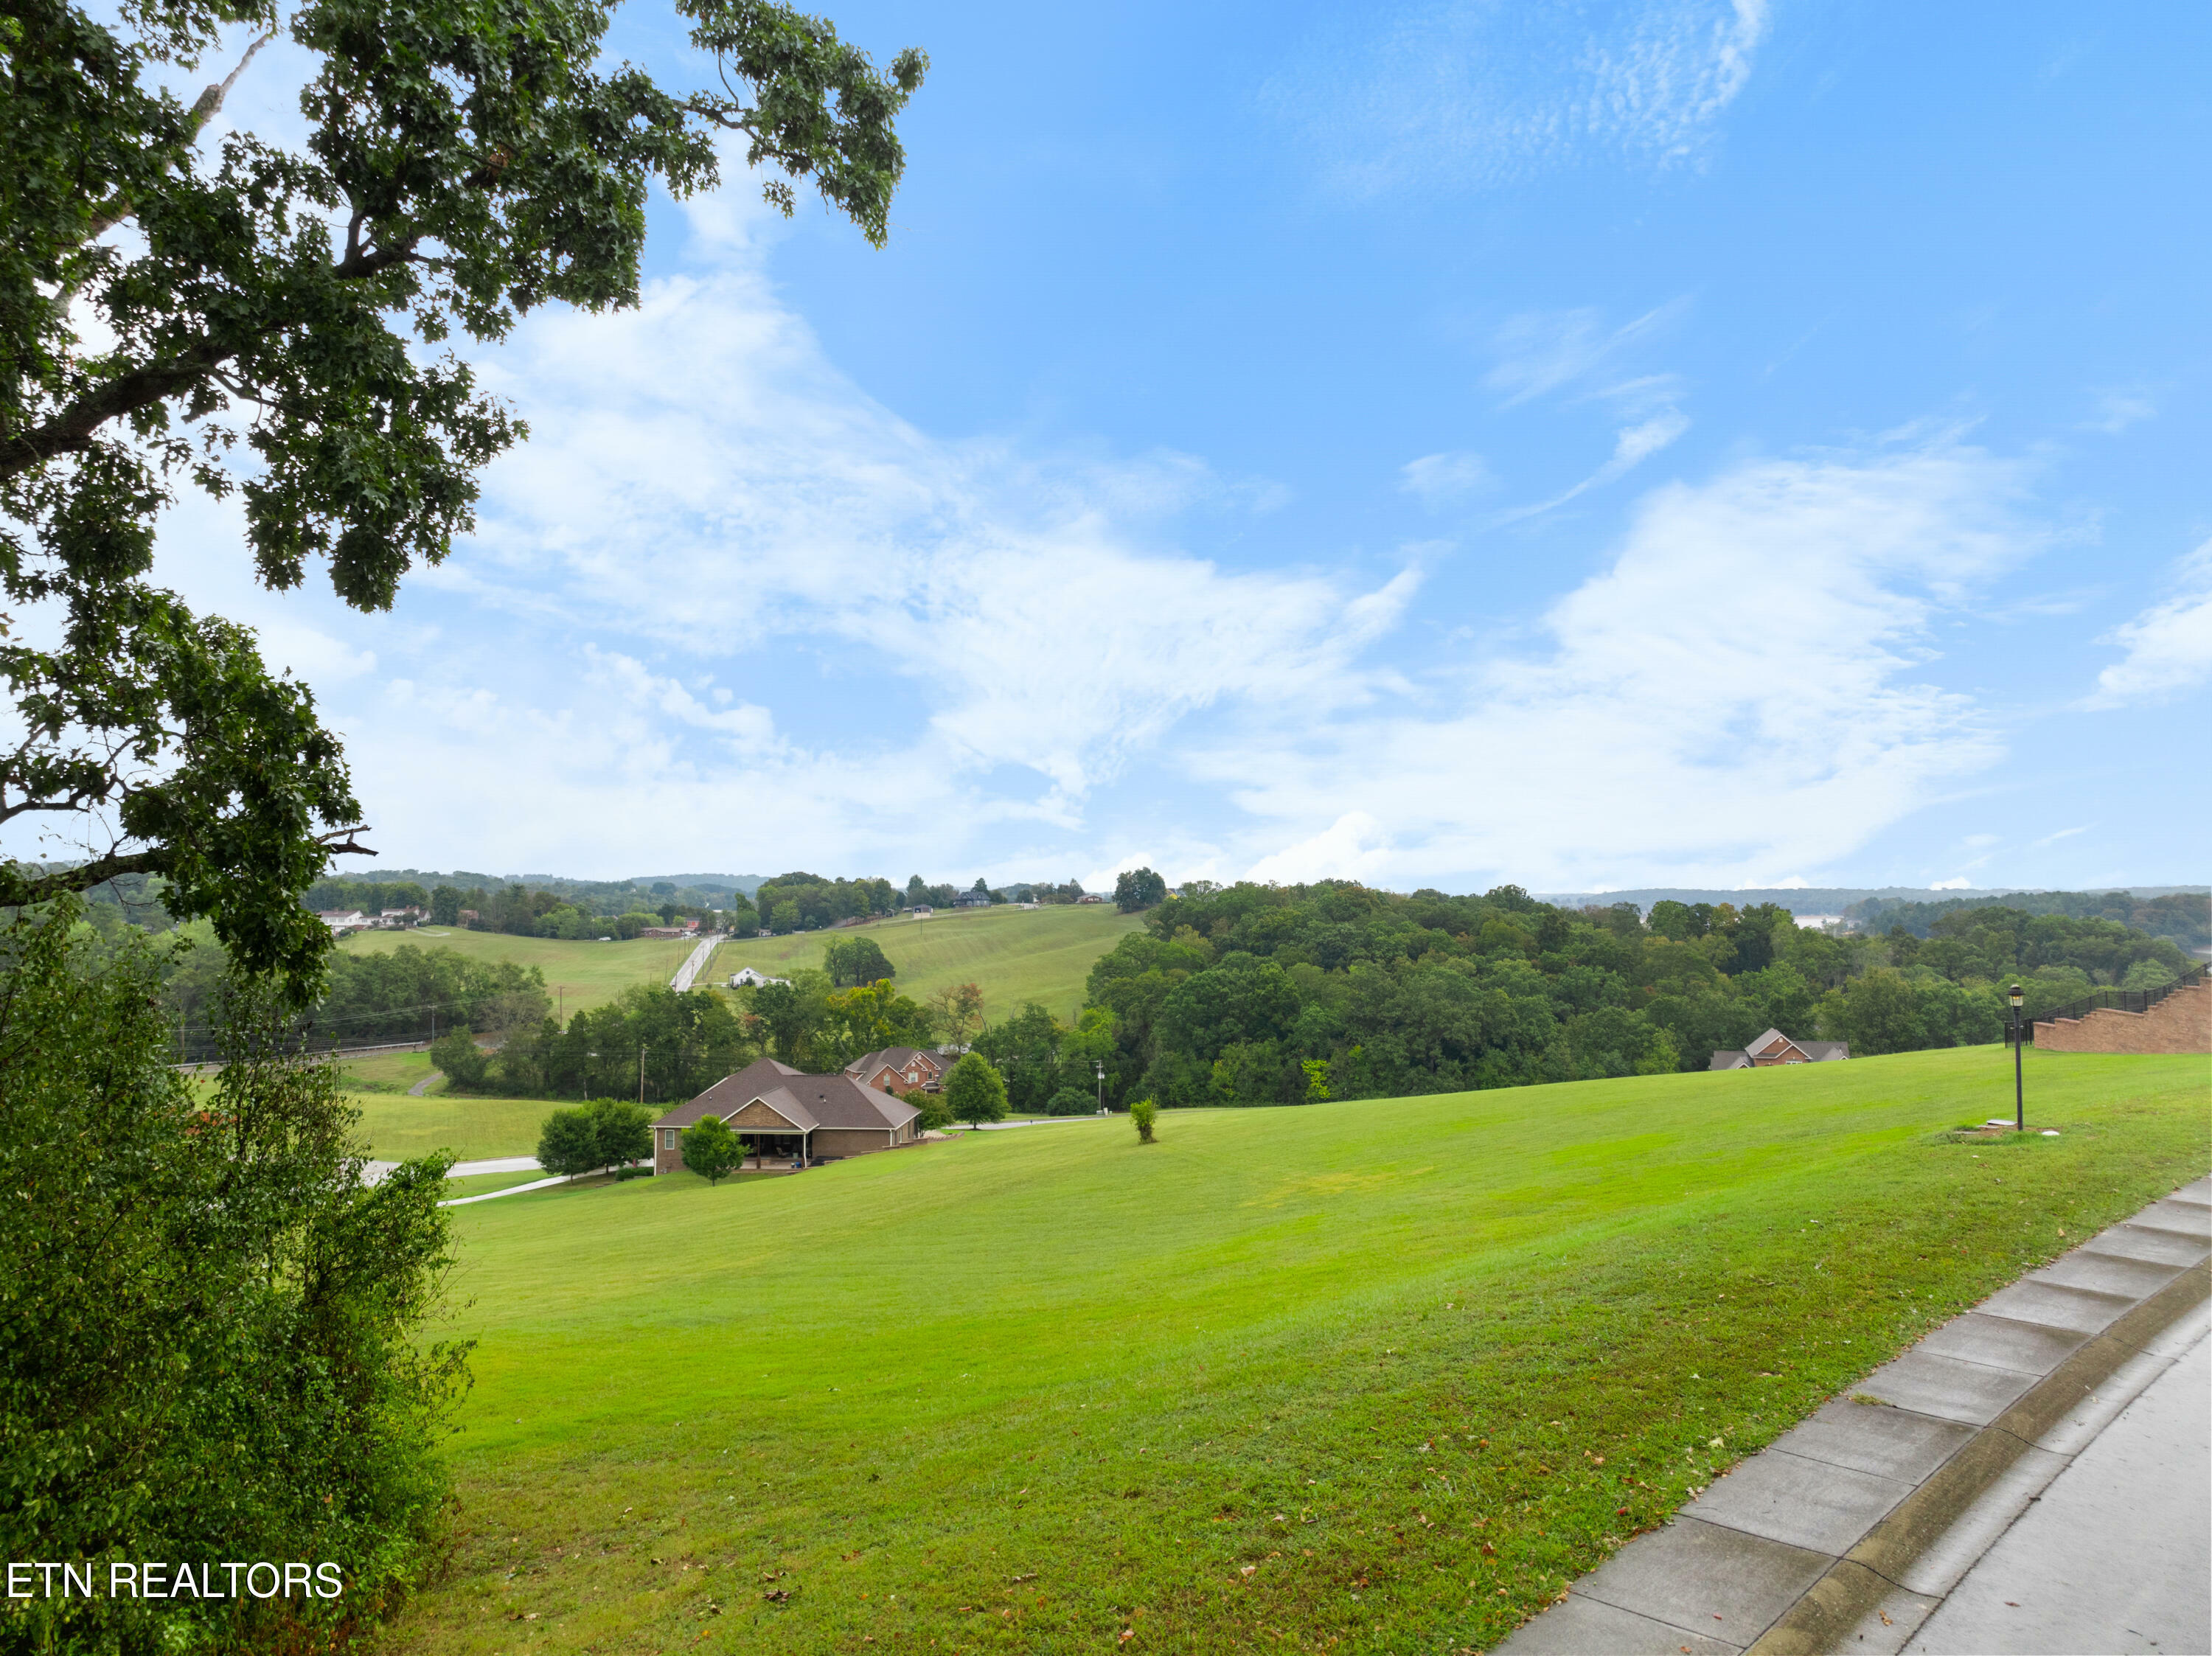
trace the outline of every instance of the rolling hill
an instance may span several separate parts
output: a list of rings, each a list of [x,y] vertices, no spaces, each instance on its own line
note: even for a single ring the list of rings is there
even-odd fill
[[[541,968],[555,1007],[570,1015],[611,1000],[635,983],[667,983],[694,946],[684,940],[639,938],[625,942],[566,941],[452,928],[427,927],[414,931],[357,932],[343,938],[337,946],[342,953],[384,954],[399,947],[445,948],[483,961],[513,961]]]
[[[1080,1651],[1485,1649],[1627,1538],[1944,1318],[2212,1164],[2203,1060],[2027,1054],[2030,1121],[2063,1136],[1971,1141],[1948,1130],[2010,1107],[2011,1066],[2002,1048],[1969,1048],[1725,1075],[1673,1075],[1404,1100],[1166,1114],[1157,1146],[1139,1147],[1125,1117],[1043,1124],[854,1160],[793,1178],[709,1186],[688,1174],[457,1209],[459,1333],[479,1342],[453,1463],[461,1498],[452,1574],[405,1611],[393,1635],[408,1650]]]
[[[927,920],[887,919],[862,927],[726,942],[711,963],[710,976],[720,981],[744,965],[775,975],[798,967],[819,967],[828,940],[862,935],[876,942],[896,969],[896,983],[900,992],[921,1000],[939,988],[974,980],[984,990],[987,1016],[995,1022],[1032,999],[1070,1022],[1080,1007],[1090,967],[1125,934],[1140,926],[1142,916],[1121,914],[1109,905],[1062,905],[1025,910],[1006,907],[939,914]]]

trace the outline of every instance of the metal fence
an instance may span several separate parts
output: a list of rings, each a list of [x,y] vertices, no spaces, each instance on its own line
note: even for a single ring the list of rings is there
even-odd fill
[[[2177,981],[2154,989],[2134,990],[2107,988],[2096,990],[2084,998],[2037,1014],[2032,1022],[2023,1017],[2022,1028],[2029,1043],[2033,1044],[2033,1023],[2080,1018],[2094,1010],[2109,1009],[2139,1014],[2147,1011],[2177,990],[2203,984],[2207,968],[2200,966],[2186,970]],[[2011,1032],[2008,1027],[2006,1039],[2009,1044]]]

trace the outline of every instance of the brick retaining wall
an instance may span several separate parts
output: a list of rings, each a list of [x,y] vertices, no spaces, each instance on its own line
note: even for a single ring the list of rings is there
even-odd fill
[[[2212,984],[2203,983],[2177,990],[2142,1014],[2106,1008],[2092,1010],[2081,1018],[2036,1023],[2033,1042],[2042,1051],[2142,1054],[2212,1053]]]

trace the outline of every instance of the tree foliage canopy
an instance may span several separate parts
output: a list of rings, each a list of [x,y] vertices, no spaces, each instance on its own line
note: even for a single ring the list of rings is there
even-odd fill
[[[331,1069],[283,1057],[289,1020],[256,988],[231,986],[223,1025],[229,1061],[204,1095],[166,1063],[171,1034],[154,990],[160,963],[143,939],[102,955],[63,897],[48,915],[21,917],[0,935],[0,1256],[8,1261],[7,1315],[0,1320],[0,1544],[11,1558],[306,1558],[341,1562],[347,1591],[338,1602],[62,1597],[17,1601],[9,1643],[23,1649],[265,1649],[321,1643],[282,1617],[338,1619],[395,1595],[435,1534],[446,1489],[435,1450],[464,1377],[464,1350],[427,1331],[450,1260],[441,1158],[403,1164],[374,1186],[362,1182],[352,1111]]]
[[[548,301],[598,310],[635,303],[650,186],[682,197],[718,183],[720,141],[733,136],[787,214],[802,180],[879,245],[904,158],[891,124],[927,68],[910,49],[881,71],[824,21],[763,0],[678,0],[693,45],[715,64],[708,85],[678,91],[600,58],[612,7],[600,0],[518,0],[491,9],[458,1],[311,0],[281,24],[269,0],[143,0],[116,25],[68,0],[23,0],[0,23],[7,85],[0,111],[0,592],[56,619],[51,645],[13,628],[0,637],[0,670],[29,732],[0,762],[0,823],[30,815],[77,837],[76,865],[0,867],[0,906],[33,902],[126,873],[160,872],[173,913],[208,916],[241,966],[285,973],[298,1000],[312,998],[328,937],[295,900],[362,825],[338,740],[319,725],[307,687],[265,670],[251,634],[149,583],[157,519],[181,487],[237,502],[256,575],[271,589],[295,588],[319,561],[347,604],[386,609],[410,566],[441,561],[471,522],[481,468],[526,434],[451,346],[455,335],[491,342]],[[280,27],[310,56],[305,143],[289,150],[243,131],[202,143],[228,82],[186,106],[160,86],[161,74],[191,69],[232,25],[266,39]]]

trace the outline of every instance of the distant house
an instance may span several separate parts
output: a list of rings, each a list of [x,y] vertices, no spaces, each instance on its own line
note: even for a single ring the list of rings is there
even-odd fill
[[[747,967],[731,975],[728,980],[728,986],[733,989],[744,987],[760,987],[772,984],[788,985],[791,980],[785,978],[769,976],[750,967]]]
[[[351,931],[372,928],[376,924],[357,910],[320,911],[318,916],[334,935],[342,936]]]
[[[475,925],[481,918],[478,911],[464,908],[458,911],[457,915],[459,922],[465,925]]]
[[[963,1054],[960,1051],[947,1049],[927,1050],[896,1046],[866,1054],[847,1066],[844,1073],[879,1091],[901,1092],[918,1089],[931,1092],[940,1091],[945,1077]]]
[[[1792,1040],[1776,1028],[1770,1028],[1743,1050],[1715,1051],[1709,1066],[1710,1071],[1849,1059],[1849,1043]]]
[[[934,909],[930,904],[914,905],[909,911],[915,919],[921,919],[928,918],[933,914]]]
[[[410,907],[382,910],[372,923],[377,929],[408,929],[420,925],[428,919],[428,911],[421,907]]]
[[[636,934],[639,938],[653,939],[665,939],[684,938],[690,935],[688,928],[679,925],[641,928]]]
[[[1103,904],[1106,900],[1103,896],[1093,894],[1085,894],[1077,898],[1076,901],[1079,904]]]
[[[763,1164],[790,1160],[823,1162],[917,1143],[919,1112],[897,1098],[864,1086],[850,1074],[809,1075],[765,1057],[665,1113],[653,1124],[655,1174],[672,1173],[682,1168],[681,1132],[710,1113],[724,1120]]]
[[[988,907],[992,905],[993,900],[988,893],[970,891],[958,895],[954,901],[954,907],[960,908]]]

